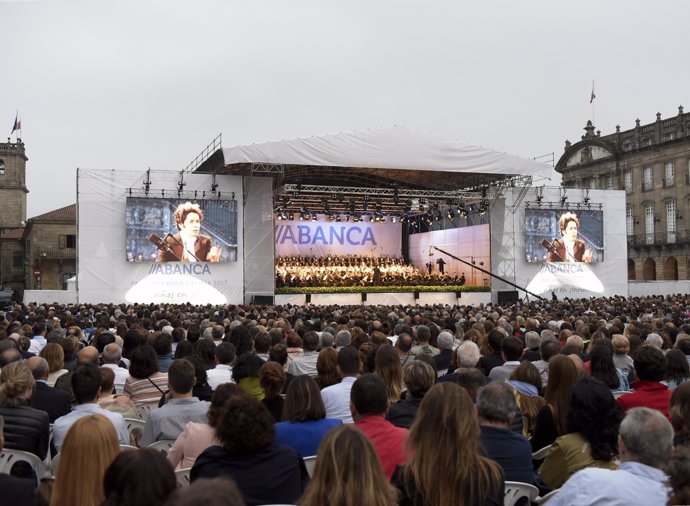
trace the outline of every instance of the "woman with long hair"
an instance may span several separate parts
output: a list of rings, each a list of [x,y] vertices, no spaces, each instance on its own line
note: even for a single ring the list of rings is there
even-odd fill
[[[321,506],[327,504],[331,506],[393,506],[397,504],[397,494],[395,488],[388,483],[376,453],[369,439],[360,431],[348,425],[344,425],[331,430],[322,441],[317,456],[314,474],[303,496],[299,502],[299,506]]]
[[[105,500],[103,481],[106,470],[121,451],[117,434],[111,421],[99,414],[93,414],[78,419],[69,430],[61,447],[60,460],[53,487],[50,502],[51,506],[73,505],[88,506],[98,506]]]
[[[264,392],[264,398],[261,402],[270,410],[275,422],[282,421],[282,413],[284,405],[284,400],[281,394],[284,388],[286,381],[285,373],[282,366],[276,362],[269,361],[262,365],[260,371],[260,385]]]
[[[608,386],[599,380],[585,377],[579,380],[572,389],[570,408],[567,415],[567,434],[558,437],[553,444],[551,451],[539,469],[539,473],[547,486],[551,489],[559,488],[576,472],[587,467],[617,469],[614,459],[618,455],[617,446],[618,431],[623,415],[622,410],[614,398]]]
[[[327,432],[334,427],[342,424],[342,420],[326,418],[326,410],[317,384],[309,375],[301,375],[294,378],[288,387],[282,416],[283,421],[275,425],[277,443],[284,444],[291,447],[298,453],[304,457],[315,455],[322,439]]]
[[[317,375],[315,379],[320,389],[322,389],[340,382],[341,378],[337,371],[337,351],[333,348],[324,348],[319,353],[316,365]]]
[[[674,429],[674,446],[690,446],[690,382],[682,382],[673,392],[670,402],[669,414],[672,425]]]
[[[265,396],[264,391],[260,384],[260,374],[261,368],[264,362],[261,358],[251,353],[245,353],[238,356],[232,371],[233,381],[247,393],[259,400],[263,400]]]
[[[208,423],[188,422],[184,430],[177,439],[167,455],[168,460],[177,469],[184,469],[191,468],[199,454],[210,446],[219,444],[215,432],[220,418],[220,414],[224,405],[231,396],[244,395],[243,390],[235,384],[226,383],[218,386],[213,394],[207,414]]]
[[[392,405],[400,400],[403,387],[403,373],[398,352],[391,344],[385,344],[380,346],[376,352],[374,360],[374,374],[380,377],[384,382],[388,388],[389,396],[389,400]]]
[[[59,377],[68,372],[68,370],[63,366],[65,365],[64,358],[64,349],[60,344],[54,343],[49,343],[39,352],[39,356],[45,358],[48,363],[49,371],[47,382],[49,386],[54,387],[56,382]]]
[[[591,348],[589,357],[590,359],[590,369],[591,377],[600,380],[610,388],[612,392],[624,392],[630,390],[627,375],[621,370],[616,368],[614,360],[614,351],[613,344],[607,339],[602,339]]]
[[[665,356],[666,371],[664,381],[661,382],[672,390],[674,390],[680,385],[688,380],[690,376],[690,368],[685,354],[677,348],[675,348],[668,351]]]
[[[504,481],[501,467],[492,460],[481,455],[479,448],[480,431],[476,408],[466,391],[457,385],[449,382],[443,382],[437,384],[428,391],[421,404],[409,433],[406,445],[409,458],[407,463],[397,468],[392,480],[401,493],[400,505],[411,506],[480,505],[485,504],[502,505],[504,500]]]
[[[567,356],[558,354],[549,359],[548,383],[545,390],[544,397],[546,404],[538,413],[531,442],[533,451],[537,451],[551,444],[560,436],[566,433],[567,419],[572,389],[578,378],[578,372],[575,363]]]
[[[546,403],[544,399],[541,395],[542,387],[541,376],[537,368],[530,362],[523,362],[512,372],[507,383],[514,391],[516,403],[520,410],[523,422],[522,425],[522,432],[525,437],[530,437],[535,429],[537,415]]]

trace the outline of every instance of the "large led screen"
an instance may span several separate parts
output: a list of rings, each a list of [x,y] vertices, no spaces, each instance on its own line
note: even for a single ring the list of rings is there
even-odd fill
[[[525,232],[526,260],[531,263],[554,262],[569,263],[590,262],[602,262],[604,258],[604,248],[603,211],[588,209],[579,210],[567,209],[525,209]]]
[[[126,201],[126,258],[128,262],[224,262],[237,260],[237,200],[194,200],[167,198],[128,197]]]

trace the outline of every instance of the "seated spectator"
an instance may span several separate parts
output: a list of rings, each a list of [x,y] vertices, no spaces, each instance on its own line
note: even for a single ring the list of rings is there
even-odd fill
[[[674,442],[674,446],[690,446],[690,382],[684,382],[674,390],[671,397],[669,410],[671,422],[675,432]]]
[[[480,426],[480,441],[486,456],[492,459],[502,467],[505,481],[515,481],[532,484],[536,484],[536,477],[533,470],[532,457],[532,451],[529,441],[523,436],[511,430],[511,425],[517,409],[512,389],[504,383],[496,382],[488,385],[480,389],[477,398],[477,409]]]
[[[266,332],[261,332],[256,335],[254,342],[254,353],[265,362],[269,360],[269,352],[271,345],[271,339],[270,335]]]
[[[127,379],[123,390],[132,400],[135,404],[154,403],[158,402],[167,387],[168,378],[166,373],[159,372],[157,356],[155,351],[150,345],[143,345],[138,347],[132,352],[129,370],[130,375]]]
[[[207,423],[207,418],[206,414],[209,408],[209,402],[200,400],[193,396],[192,392],[195,381],[195,373],[194,366],[186,359],[176,359],[170,366],[168,374],[168,387],[170,391],[171,398],[165,405],[150,412],[147,418],[142,437],[142,443],[145,447],[159,440],[176,440],[183,431],[188,422]]]
[[[431,335],[431,331],[429,327],[425,325],[418,325],[416,328],[416,340],[417,344],[411,348],[410,353],[411,355],[416,356],[422,354],[433,356],[440,354],[440,350],[430,344]]]
[[[504,382],[509,378],[511,373],[520,365],[520,360],[524,347],[521,341],[517,338],[513,336],[507,336],[501,340],[500,349],[501,347],[501,355],[504,362],[502,365],[492,368],[489,374],[490,381],[499,382]]]
[[[630,390],[627,375],[624,371],[615,367],[613,349],[611,342],[606,339],[602,339],[593,346],[590,351],[590,376],[605,383],[612,392],[625,392]]]
[[[153,346],[157,356],[159,372],[163,373],[167,373],[171,364],[174,359],[173,357],[171,336],[162,332],[154,340]]]
[[[472,400],[475,404],[479,389],[483,387],[487,384],[487,379],[483,374],[480,369],[472,368],[461,368],[457,374],[456,383],[465,389]]]
[[[662,383],[667,386],[672,390],[676,389],[678,385],[687,381],[690,376],[690,369],[688,362],[684,353],[678,349],[670,349],[665,356],[665,375]]]
[[[228,477],[221,477],[212,479],[198,479],[188,487],[178,490],[171,500],[165,506],[196,506],[202,504],[205,506],[245,506],[243,498],[236,484],[232,478]]]
[[[300,502],[300,506],[349,506],[355,503],[362,506],[393,506],[398,504],[396,491],[386,479],[375,451],[369,439],[359,431],[349,426],[343,426],[331,430],[326,436],[319,447],[314,474]]]
[[[77,403],[73,411],[57,419],[53,425],[53,443],[58,453],[66,436],[72,425],[80,418],[94,414],[100,414],[108,419],[114,426],[121,444],[129,444],[130,440],[127,428],[122,415],[102,409],[97,403],[102,381],[102,375],[99,367],[93,364],[79,365],[71,375],[71,386]]]
[[[215,431],[220,419],[220,415],[224,405],[231,396],[243,395],[243,391],[236,384],[226,383],[219,386],[214,392],[207,414],[208,423],[189,422],[167,454],[167,458],[176,469],[187,469],[192,467],[198,455],[208,447],[219,444]]]
[[[410,428],[424,396],[429,389],[435,384],[436,376],[432,367],[422,361],[414,360],[407,363],[403,369],[403,381],[407,388],[407,393],[405,397],[396,403],[391,405],[387,416],[387,420],[397,427]]]
[[[58,344],[53,342],[45,345],[40,351],[39,356],[47,360],[49,368],[49,374],[47,382],[49,386],[54,387],[56,382],[59,377],[69,372],[64,366],[64,349]]]
[[[60,459],[52,491],[50,505],[69,505],[98,506],[102,504],[105,498],[103,483],[104,476],[107,468],[120,453],[120,448],[117,434],[111,422],[100,414],[93,414],[81,418],[74,423],[69,430],[64,440],[60,454]]]
[[[637,350],[634,356],[634,366],[638,380],[631,385],[635,392],[621,396],[618,401],[625,411],[635,407],[647,407],[658,410],[669,418],[669,406],[672,390],[662,383],[665,373],[665,363],[664,356],[660,350],[654,346],[644,345]]]
[[[378,455],[387,478],[391,478],[396,466],[405,462],[404,446],[408,431],[402,428],[396,427],[385,419],[390,406],[388,390],[382,379],[373,374],[366,374],[355,380],[350,393],[351,401],[350,406],[355,426],[364,432],[371,441]]]
[[[402,392],[403,386],[403,373],[397,352],[393,346],[389,344],[383,344],[377,349],[374,359],[374,369],[373,373],[382,379],[386,385],[389,395],[389,401],[391,404],[398,401]]]
[[[503,332],[497,329],[492,329],[488,335],[486,344],[490,353],[481,357],[479,361],[479,368],[481,369],[485,376],[489,376],[491,370],[495,367],[502,365],[504,362],[501,351],[501,343],[505,336]]]
[[[594,468],[586,468],[574,474],[549,501],[549,506],[572,505],[576,504],[639,505],[666,504],[669,495],[668,478],[661,468],[671,456],[673,440],[673,429],[667,419],[657,410],[646,408],[630,408],[620,426],[618,441],[618,448],[621,464],[617,470]]]
[[[125,394],[113,393],[114,389],[115,374],[112,369],[103,366],[100,369],[102,377],[102,381],[98,399],[98,405],[103,409],[121,414],[125,418],[139,418],[136,407],[129,397]]]
[[[322,389],[340,382],[340,377],[337,371],[337,358],[338,352],[333,348],[324,348],[319,353],[316,365],[317,375],[315,379],[320,389]]]
[[[285,385],[285,374],[281,365],[275,362],[265,362],[260,369],[260,385],[264,393],[264,398],[261,402],[270,410],[275,422],[281,421],[284,403],[284,400],[281,394]]]
[[[525,334],[525,348],[524,353],[522,359],[531,362],[537,361],[541,359],[540,349],[541,339],[540,335],[534,331],[527,331]]]
[[[202,362],[205,370],[209,370],[215,368],[216,364],[216,346],[210,336],[207,338],[199,339],[195,345],[195,354]]]
[[[634,364],[633,359],[629,356],[630,350],[630,344],[628,338],[621,334],[614,334],[611,341],[614,349],[614,356],[613,358],[615,367],[623,371],[630,382],[632,378],[631,377],[634,373]]]
[[[269,351],[269,360],[278,363],[282,366],[285,373],[285,377],[286,379],[284,388],[282,393],[285,394],[288,386],[294,377],[287,372],[288,367],[287,364],[288,356],[286,344],[279,343],[272,346]]]
[[[581,378],[573,388],[567,419],[567,427],[568,433],[556,439],[552,446],[551,452],[540,467],[539,472],[545,484],[551,489],[560,488],[575,472],[587,467],[596,467],[616,470],[617,466],[614,460],[617,455],[616,441],[622,413],[607,385],[596,379]]]
[[[47,361],[43,358],[34,356],[26,360],[25,363],[30,369],[35,381],[35,386],[30,403],[32,407],[48,413],[50,423],[52,423],[58,418],[70,412],[72,408],[69,394],[63,390],[50,387],[47,382],[49,368]]]
[[[283,421],[275,425],[277,443],[289,446],[303,457],[315,455],[322,439],[328,431],[334,427],[342,424],[342,420],[333,418],[326,418],[326,412],[317,383],[308,375],[300,375],[293,380],[288,388],[282,416]]]
[[[195,372],[195,383],[192,394],[200,400],[205,401],[210,401],[213,391],[208,382],[207,370],[202,361],[197,355],[187,356],[186,360],[187,360],[193,364]]]
[[[49,422],[49,413],[33,408],[29,405],[34,386],[34,380],[31,370],[22,362],[13,362],[1,368],[0,377],[0,414],[4,419],[4,447],[8,449],[25,451],[33,454],[44,460],[48,450]]]
[[[248,394],[256,398],[260,401],[264,399],[265,394],[260,384],[260,372],[264,361],[255,355],[246,352],[238,357],[232,371],[233,381]]]
[[[221,476],[230,476],[236,481],[247,506],[275,503],[295,503],[302,496],[308,477],[303,460],[289,447],[275,444],[275,431],[270,413],[258,400],[245,394],[241,396],[231,397],[224,406],[216,432],[220,445],[208,448],[200,454],[191,470],[191,479],[192,483],[199,478],[213,478]]]
[[[400,490],[399,504],[408,506],[425,504],[429,506],[503,504],[504,498],[504,482],[500,466],[490,459],[481,455],[479,451],[480,430],[475,407],[465,390],[445,381],[436,385],[429,390],[421,404],[406,445],[410,458],[406,464],[397,468],[392,482]]]
[[[539,372],[542,380],[542,387],[545,389],[548,383],[549,365],[549,360],[554,356],[560,353],[561,349],[558,340],[552,337],[546,337],[541,336],[542,341],[540,347],[540,355],[541,359],[536,361],[532,362]]]
[[[519,412],[522,418],[522,434],[526,437],[531,437],[536,425],[536,419],[539,412],[546,403],[542,395],[542,386],[540,374],[536,367],[530,362],[522,362],[511,374],[510,379],[506,382],[514,391],[515,399]]]
[[[302,346],[304,350],[302,354],[293,358],[288,367],[288,372],[294,376],[303,374],[307,374],[313,377],[317,376],[316,363],[318,359],[319,352],[317,351],[319,343],[319,338],[317,332],[310,331],[305,333],[302,339]],[[288,353],[290,356],[290,344],[288,341]]]
[[[101,506],[151,506],[164,505],[177,489],[177,481],[172,467],[162,452],[156,450],[143,448],[143,449],[121,451],[106,471],[103,483],[106,499]]]
[[[441,331],[437,338],[437,344],[440,352],[433,357],[436,364],[436,369],[439,371],[447,371],[450,367],[453,351],[453,347],[455,340],[452,334],[448,331]]]
[[[104,347],[103,356],[102,354],[103,363],[102,367],[108,368],[112,370],[114,374],[114,386],[117,393],[123,393],[126,380],[129,375],[129,370],[119,366],[121,359],[121,349],[119,345],[115,343],[109,343]]]
[[[574,363],[569,357],[562,355],[555,355],[549,361],[549,379],[544,395],[546,404],[538,413],[532,438],[530,441],[533,451],[537,451],[551,444],[560,436],[566,433],[567,419],[572,389],[578,379],[578,372]]]
[[[685,505],[690,504],[690,448],[684,447],[676,448],[667,467],[669,475],[669,484],[672,488],[672,492],[668,501],[667,505]]]
[[[338,372],[341,378],[341,382],[326,388],[321,391],[321,395],[326,411],[326,417],[340,419],[344,423],[353,423],[350,407],[350,394],[352,386],[360,374],[362,367],[359,353],[353,346],[348,346],[341,349],[338,353],[337,362]]]

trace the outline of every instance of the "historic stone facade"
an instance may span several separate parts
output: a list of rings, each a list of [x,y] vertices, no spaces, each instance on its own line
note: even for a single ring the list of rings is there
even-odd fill
[[[653,123],[641,125],[639,118],[632,130],[622,131],[618,125],[615,133],[603,136],[589,120],[580,141],[574,144],[566,140],[565,151],[556,165],[556,170],[563,175],[563,186],[571,188],[612,189],[625,190],[627,205],[625,223],[628,241],[628,278],[632,280],[690,280],[690,224],[690,188],[690,113],[684,113],[681,105],[677,116],[662,121],[660,112]]]

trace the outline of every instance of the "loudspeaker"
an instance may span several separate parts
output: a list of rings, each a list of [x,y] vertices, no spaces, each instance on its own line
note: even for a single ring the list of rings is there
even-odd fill
[[[306,299],[305,303],[308,304],[312,303],[311,302],[311,294],[307,293],[306,295]]]
[[[414,293],[414,298],[415,300],[419,299],[419,293],[420,292],[416,291]]]
[[[367,300],[367,293],[361,293],[361,300],[362,302],[366,302]]]
[[[462,294],[462,291],[456,291],[456,298],[459,298],[457,299],[461,298]]]
[[[498,291],[497,296],[497,304],[503,304],[517,302],[519,299],[518,295],[518,291]]]
[[[270,306],[274,305],[274,297],[269,295],[256,295],[252,297],[252,302],[253,304],[264,305],[270,305]]]

